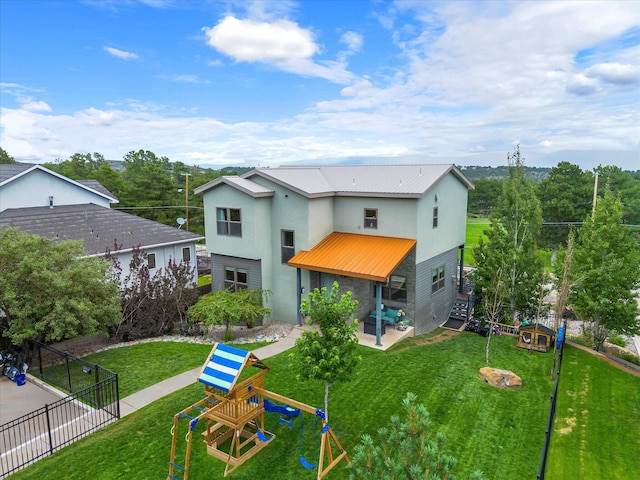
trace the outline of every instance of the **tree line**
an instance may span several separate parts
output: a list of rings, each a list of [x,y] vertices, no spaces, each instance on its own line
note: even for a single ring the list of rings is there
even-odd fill
[[[508,158],[509,174],[501,183],[495,206],[489,214],[490,228],[485,230],[486,240],[481,238],[476,252],[475,291],[482,300],[475,313],[490,323],[518,324],[525,320],[533,322],[544,316],[547,306],[543,300],[548,293],[548,285],[554,283],[563,303],[574,310],[578,318],[585,320],[590,328],[595,348],[599,349],[611,334],[634,335],[640,332],[638,317],[637,290],[640,286],[640,247],[638,229],[629,228],[624,215],[640,215],[637,202],[631,212],[622,200],[622,190],[627,193],[627,200],[633,202],[640,183],[637,178],[610,167],[603,169],[604,184],[587,204],[583,206],[587,189],[594,190],[588,183],[589,174],[570,164],[561,164],[537,185],[524,175],[524,160],[518,147]],[[553,275],[546,272],[539,253],[540,244],[550,240],[542,235],[545,204],[548,212],[563,212],[574,217],[562,219],[579,222],[581,227],[566,225],[566,238],[561,238],[555,231],[554,246],[560,250]],[[549,196],[545,201],[538,198],[538,192]],[[490,335],[487,345],[487,363],[489,359]],[[556,317],[562,315],[561,308]]]
[[[591,171],[582,169],[577,165],[561,161],[557,166],[550,169],[544,178],[535,181],[528,168],[522,165],[524,178],[531,180],[533,192],[539,200],[543,222],[539,234],[538,245],[543,248],[554,249],[566,243],[571,224],[580,223],[592,212],[594,192],[597,174],[597,196],[603,196],[605,191],[609,190],[618,195],[623,206],[622,221],[630,225],[640,225],[640,171],[630,172],[614,166],[601,166]],[[477,178],[474,182],[475,190],[469,192],[468,203],[468,215],[478,217],[489,217],[491,212],[497,208],[503,182],[509,177],[508,171],[504,177],[498,178],[485,169],[487,177]]]

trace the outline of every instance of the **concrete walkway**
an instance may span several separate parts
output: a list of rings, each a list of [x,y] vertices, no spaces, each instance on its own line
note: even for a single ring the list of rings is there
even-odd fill
[[[202,367],[196,368],[165,380],[133,394],[120,400],[120,409],[121,417],[128,415],[137,410],[167,395],[197,382],[197,378]],[[252,351],[259,359],[263,360],[294,347],[296,339],[300,337],[304,329],[296,326],[287,336],[280,340]]]

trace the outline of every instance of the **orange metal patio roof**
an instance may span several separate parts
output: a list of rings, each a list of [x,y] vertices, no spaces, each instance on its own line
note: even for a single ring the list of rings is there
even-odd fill
[[[301,251],[289,260],[288,265],[303,269],[384,282],[398,266],[416,245],[416,240],[412,239],[333,232],[309,251]]]

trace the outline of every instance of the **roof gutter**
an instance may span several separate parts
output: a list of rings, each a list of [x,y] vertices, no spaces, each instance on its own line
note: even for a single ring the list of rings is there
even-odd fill
[[[192,239],[188,239],[171,242],[165,242],[165,243],[142,246],[138,247],[143,250],[168,246],[172,245],[176,245],[188,243],[194,243],[200,240],[206,239],[204,237],[197,237]],[[109,254],[113,255],[132,252],[136,247],[129,248],[115,251],[108,251]],[[106,252],[103,253],[86,255],[80,258],[87,258],[100,257],[104,256],[108,253]]]

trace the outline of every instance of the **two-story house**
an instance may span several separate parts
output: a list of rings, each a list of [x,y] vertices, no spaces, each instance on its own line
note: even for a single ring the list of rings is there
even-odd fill
[[[454,165],[370,165],[258,168],[240,176],[221,177],[194,190],[204,198],[207,247],[212,257],[212,289],[260,288],[272,292],[268,299],[273,319],[300,323],[299,301],[308,289],[330,285],[337,279],[342,291],[351,290],[359,303],[357,318],[365,318],[380,304],[403,310],[414,327],[414,334],[426,333],[445,322],[456,297],[456,283],[461,280],[466,226],[467,193],[473,186]]]
[[[196,271],[196,242],[204,237],[110,208],[110,205],[119,201],[96,180],[75,181],[37,164],[16,163],[12,164],[0,164],[0,227],[13,227],[25,232],[39,235],[55,240],[82,240],[87,256],[104,256],[108,250],[118,259],[123,270],[122,279],[127,275],[133,249],[139,247],[148,254],[148,261],[152,273],[167,266],[170,260],[177,262],[189,262]]]
[[[403,310],[414,327],[414,334],[426,333],[446,321],[456,296],[456,284],[461,280],[466,226],[467,192],[474,187],[455,166],[449,165],[370,165],[258,168],[240,176],[221,177],[195,190],[204,200],[207,247],[212,257],[212,289],[260,288],[271,292],[268,299],[273,319],[300,323],[299,301],[308,289],[330,285],[337,279],[342,291],[351,290],[360,304],[356,317],[365,318],[380,304]]]

